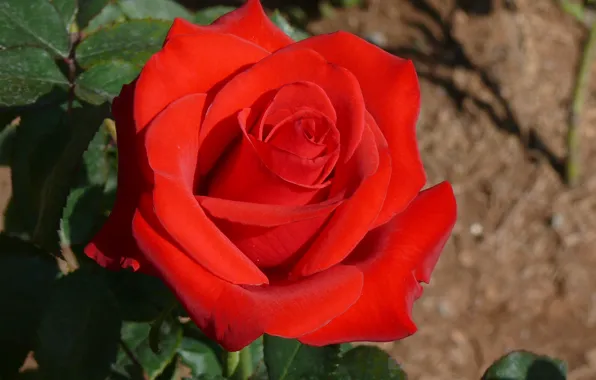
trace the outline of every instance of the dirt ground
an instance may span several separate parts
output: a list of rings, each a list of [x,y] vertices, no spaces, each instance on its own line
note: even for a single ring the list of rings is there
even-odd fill
[[[447,178],[454,186],[459,205],[459,217],[454,233],[422,298],[415,307],[415,320],[419,327],[418,333],[408,339],[384,346],[404,365],[412,380],[477,379],[489,363],[511,349],[526,349],[559,357],[568,362],[570,380],[596,380],[596,72],[593,77],[581,126],[582,157],[584,174],[581,185],[571,191],[562,184],[560,174],[561,159],[565,154],[566,119],[584,30],[550,0],[482,1],[422,0],[369,0],[367,9],[338,10],[333,18],[312,23],[309,28],[314,34],[344,29],[361,35],[395,54],[413,59],[420,75],[423,105],[419,125],[419,143],[431,185]]]

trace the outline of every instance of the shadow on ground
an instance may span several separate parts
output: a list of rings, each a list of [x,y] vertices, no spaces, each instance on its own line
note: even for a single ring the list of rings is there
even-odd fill
[[[459,111],[464,111],[464,100],[469,99],[492,119],[497,128],[517,137],[520,143],[530,158],[535,159],[537,155],[545,159],[562,179],[564,175],[564,164],[563,159],[557,157],[544,141],[539,137],[534,129],[523,130],[510,104],[501,94],[501,89],[497,81],[492,78],[488,72],[474,63],[453,34],[453,18],[455,11],[459,8],[466,12],[477,14],[486,14],[493,10],[492,1],[479,1],[459,0],[456,6],[445,17],[426,0],[410,0],[411,4],[441,32],[437,37],[426,24],[418,21],[410,21],[409,24],[420,32],[431,48],[428,54],[410,46],[399,46],[386,49],[390,52],[398,56],[409,58],[416,62],[419,75],[431,82],[444,88],[453,100]],[[488,102],[479,98],[473,94],[459,88],[451,77],[445,77],[437,74],[437,69],[443,67],[453,69],[462,69],[476,73],[485,87],[489,90],[493,101]],[[506,1],[506,5],[509,10],[515,10],[515,5],[513,1]]]

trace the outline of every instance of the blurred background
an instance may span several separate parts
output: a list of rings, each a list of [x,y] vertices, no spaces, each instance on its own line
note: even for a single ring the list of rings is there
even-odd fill
[[[447,179],[453,184],[459,204],[459,221],[422,299],[416,304],[414,318],[420,329],[417,334],[402,341],[381,345],[395,356],[413,380],[479,379],[485,367],[511,349],[526,349],[564,359],[569,365],[569,380],[596,380],[596,77],[589,78],[593,69],[591,51],[592,10],[576,13],[578,3],[546,0],[303,0],[264,0],[264,5],[270,10],[278,9],[296,26],[314,35],[346,29],[394,54],[414,60],[421,81],[422,107],[418,128],[419,145],[431,185]],[[187,9],[196,10],[217,5],[238,6],[242,1],[198,0],[179,0]],[[0,171],[0,204],[3,210],[10,196],[10,172],[4,166]],[[571,187],[566,183],[569,146],[582,171]],[[580,71],[582,87],[586,91],[576,91]],[[571,124],[574,132],[572,140],[567,136]]]

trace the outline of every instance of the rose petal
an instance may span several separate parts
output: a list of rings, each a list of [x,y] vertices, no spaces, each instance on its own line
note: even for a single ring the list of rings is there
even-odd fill
[[[297,43],[292,47],[313,49],[325,57],[329,62],[342,66],[354,74],[359,81],[367,108],[381,129],[388,142],[392,159],[393,173],[386,200],[377,225],[382,224],[408,205],[426,182],[426,178],[417,147],[416,134],[416,126],[420,105],[420,95],[417,77],[414,66],[411,61],[405,60],[388,53],[358,37],[344,31],[331,34],[312,37]]]
[[[235,10],[224,15],[208,26],[201,26],[192,24],[182,19],[175,19],[174,23],[168,35],[168,38],[182,34],[198,33],[204,30],[234,35],[249,41],[259,46],[268,51],[272,52],[295,42],[276,26],[267,16],[258,0],[248,0],[244,5]]]
[[[275,126],[293,115],[297,112],[307,110],[313,110],[317,111],[328,118],[334,126],[337,121],[337,116],[333,105],[325,92],[321,87],[314,83],[301,81],[288,84],[280,88],[273,98],[270,104],[263,113],[256,132],[251,131],[252,134],[262,141],[267,141],[270,128]]]
[[[342,171],[353,177],[360,177],[359,170],[369,171],[371,169],[367,166],[376,154],[380,154],[374,174],[366,173],[368,176],[364,178],[355,191],[341,206],[337,208],[332,217],[319,234],[303,257],[296,264],[291,273],[293,278],[311,275],[329,268],[338,263],[348,256],[370,229],[383,204],[391,176],[391,163],[388,151],[381,147],[381,151],[377,152],[378,147],[373,133],[368,127],[363,135],[362,142],[352,158],[354,165],[346,165],[347,169]],[[364,168],[357,168],[360,164]]]
[[[109,218],[92,240],[85,248],[86,255],[95,260],[100,265],[110,269],[115,269],[131,267],[136,270],[140,269],[144,272],[152,272],[145,263],[132,236],[131,229],[132,219],[140,193],[148,184],[142,179],[136,158],[136,139],[134,122],[132,114],[132,106],[134,99],[136,82],[124,86],[120,95],[114,99],[112,111],[116,121],[116,128],[118,144],[118,185],[115,204]]]
[[[267,273],[271,281],[271,276],[284,277],[287,272],[286,267],[294,263],[306,245],[319,230],[328,218],[330,214],[323,214],[318,216],[272,227],[252,226],[239,224],[218,219],[212,219],[218,228],[249,258],[261,269],[270,269]]]
[[[262,284],[268,282],[267,278],[212,222],[206,215],[195,198],[193,191],[198,147],[198,133],[206,97],[205,93],[186,96],[172,103],[149,125],[145,140],[147,161],[154,172],[153,205],[157,217],[165,229],[191,258],[214,274],[230,282],[238,284]]]
[[[341,153],[340,160],[350,158],[360,142],[364,128],[364,106],[358,82],[347,70],[327,63],[320,55],[310,50],[297,50],[290,47],[279,51],[254,65],[228,82],[215,97],[207,113],[200,137],[199,166],[200,174],[205,175],[228,146],[240,133],[237,127],[236,115],[239,110],[255,106],[254,113],[260,112],[259,103],[266,101],[271,92],[285,85],[299,81],[313,82],[324,90],[334,107],[338,118],[336,125],[341,137]],[[249,119],[257,120],[252,114]]]
[[[242,349],[264,333],[292,338],[315,330],[346,310],[359,298],[362,287],[362,274],[356,267],[339,266],[320,274],[298,282],[266,286],[239,286],[228,283],[213,275],[194,262],[171,243],[170,239],[154,217],[145,213],[151,209],[150,198],[147,198],[150,203],[143,207],[144,213],[137,212],[134,217],[133,226],[134,235],[151,262],[159,271],[161,277],[176,295],[188,312],[192,319],[205,334],[218,342],[228,351],[234,351]]]
[[[231,148],[231,152],[222,158],[219,165],[215,167],[207,188],[205,194],[212,197],[246,202],[285,205],[304,205],[320,201],[326,185],[308,186],[291,182],[287,180],[267,166],[267,162],[260,157],[268,150],[273,150],[269,147],[256,147],[257,142],[244,132],[241,140]],[[299,157],[293,156],[295,162],[289,162],[288,153],[281,164],[285,164],[297,170],[303,167]],[[237,129],[245,130],[246,120],[248,109],[238,114]],[[303,170],[307,171],[313,167]],[[199,166],[201,162],[199,158]]]
[[[268,204],[260,204],[248,202],[242,202],[205,196],[196,196],[197,199],[205,211],[212,217],[232,222],[246,225],[266,227],[273,227],[294,222],[318,217],[328,215],[337,207],[342,203],[341,197],[337,196],[317,204],[301,206],[292,206]]]
[[[269,54],[264,49],[233,35],[203,31],[197,34],[176,36],[168,39],[161,51],[152,56],[143,69],[138,79],[134,110],[137,131],[141,130],[161,111],[170,103],[183,96],[194,93],[205,93],[212,94],[220,86],[233,75],[265,57]]]
[[[317,331],[299,338],[302,342],[313,345],[324,345],[342,342],[367,341],[390,341],[403,338],[415,332],[416,328],[411,318],[412,303],[423,293],[418,281],[428,282],[432,271],[455,223],[456,217],[456,203],[451,187],[448,183],[442,183],[421,193],[402,214],[398,215],[388,223],[370,232],[344,264],[354,265],[363,271],[365,278],[362,296],[352,308]]]

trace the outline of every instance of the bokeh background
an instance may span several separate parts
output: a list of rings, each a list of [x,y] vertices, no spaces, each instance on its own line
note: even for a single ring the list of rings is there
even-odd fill
[[[419,145],[431,185],[446,179],[453,184],[460,208],[457,225],[422,299],[415,306],[414,318],[420,328],[417,334],[402,341],[381,345],[395,356],[413,380],[477,379],[491,362],[511,349],[525,349],[562,358],[569,364],[569,380],[596,380],[596,74],[590,82],[579,125],[582,176],[578,186],[568,187],[563,182],[569,112],[577,73],[588,28],[566,12],[556,0],[369,0],[307,1],[264,0],[267,9],[280,9],[296,25],[315,35],[342,29],[360,35],[391,53],[413,60],[419,73],[422,95],[422,108],[418,127]],[[3,210],[10,196],[10,172],[4,167],[0,169],[0,206]],[[241,1],[183,0],[178,2],[193,10],[215,5],[239,5]]]

